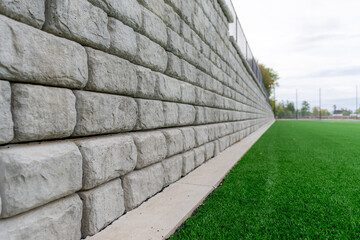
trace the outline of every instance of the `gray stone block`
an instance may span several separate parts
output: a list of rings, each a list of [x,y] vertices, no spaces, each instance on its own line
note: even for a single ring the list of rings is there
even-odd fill
[[[165,186],[167,186],[175,182],[181,178],[182,172],[183,159],[182,155],[177,155],[170,158],[166,159],[162,161],[162,165],[164,170],[164,182]]]
[[[133,209],[138,206],[147,199],[155,194],[161,190],[164,186],[164,170],[161,163],[157,163],[146,168],[136,171],[131,172],[123,177],[123,186],[125,202],[125,207],[126,211]]]
[[[136,34],[132,28],[124,24],[120,21],[114,18],[109,18],[108,28],[110,36],[110,45],[109,52],[118,56],[129,60],[133,60],[135,58],[137,51],[137,47]]]
[[[195,106],[196,113],[196,117],[195,122],[197,124],[202,124],[206,123],[205,118],[205,111],[204,107]]]
[[[41,0],[4,0],[0,2],[0,13],[18,21],[25,23],[37,28],[41,28],[45,20],[45,1]]]
[[[179,116],[178,111],[178,107],[177,103],[169,102],[163,102],[164,115],[165,119],[165,125],[166,127],[175,126],[178,124],[178,120]]]
[[[76,98],[77,122],[73,135],[74,136],[82,136],[98,134],[123,132],[131,130],[135,127],[137,120],[137,105],[134,99],[126,97],[108,94],[80,91],[74,91]]]
[[[193,128],[191,127],[184,127],[186,128],[181,128],[179,129],[182,133],[184,140],[184,151],[187,151],[195,147],[196,146],[195,139],[195,132]]]
[[[66,239],[77,240],[81,238],[81,227],[82,207],[82,203],[79,197],[75,193],[74,195],[61,199],[36,209],[21,215],[6,219],[0,220],[0,239],[22,240],[25,239],[29,240],[52,239]]]
[[[183,21],[181,21],[181,26],[180,31],[181,29],[181,35],[183,38],[189,42],[191,42],[192,41],[191,36],[192,31],[190,27]]]
[[[163,21],[153,13],[145,8],[142,8],[142,18],[143,22],[142,23],[141,32],[152,40],[156,42],[162,46],[165,47],[167,43],[167,28]],[[161,1],[155,0],[157,1],[155,2],[163,2]]]
[[[131,136],[127,135],[115,135],[111,136],[108,136],[84,139],[80,139],[75,142],[78,146],[83,158],[83,189],[89,189],[111,180],[132,171],[135,167],[137,159],[137,149]]]
[[[156,98],[156,96],[155,92],[157,80],[159,76],[160,75],[155,72],[151,71],[150,69],[138,66],[137,69],[137,95],[138,97],[151,98]]]
[[[163,19],[166,25],[171,28],[171,29],[179,34],[180,34],[180,23],[181,19],[180,17],[173,9],[170,5],[165,4],[164,15]]]
[[[230,137],[228,136],[226,136],[219,139],[219,149],[221,153],[223,151],[230,146]]]
[[[181,63],[182,71],[182,79],[184,79],[186,81],[195,85],[197,85],[197,74],[198,70],[192,65],[186,61],[184,60],[182,60],[182,65]]]
[[[135,60],[135,62],[141,65],[160,72],[165,72],[165,71],[167,67],[167,54],[165,50],[159,45],[148,38],[140,34],[136,34],[137,47],[137,54]]]
[[[179,129],[167,129],[162,131],[165,136],[167,145],[167,157],[170,157],[176,154],[181,153],[184,149],[184,139],[182,133]]]
[[[86,49],[88,55],[89,79],[85,89],[94,91],[110,93],[129,95],[136,95],[137,89],[137,83],[136,66],[128,61],[122,59],[106,53],[89,48]]]
[[[205,149],[205,161],[206,161],[214,157],[214,154],[215,146],[213,142],[209,142],[211,143],[208,143],[204,145]]]
[[[193,150],[195,155],[195,167],[197,167],[201,165],[205,162],[205,147],[203,146],[196,148]]]
[[[182,56],[182,54],[184,51],[184,41],[180,36],[180,35],[169,28],[167,28],[168,38],[167,50],[178,56]]]
[[[120,179],[116,179],[110,182],[88,191],[78,192],[80,197],[83,202],[83,211],[82,222],[81,226],[82,238],[93,235],[97,233],[105,227],[107,226],[123,214],[125,210],[124,201],[124,193],[122,188]]]
[[[0,48],[0,79],[36,83],[73,88],[80,88],[85,86],[88,76],[86,52],[82,46],[76,43],[60,38],[17,22],[6,17],[0,15]]]
[[[190,125],[194,123],[196,118],[196,111],[194,106],[185,104],[178,104],[179,118],[179,124],[182,125]]]
[[[156,91],[156,95],[159,99],[164,100],[179,102],[181,101],[181,90],[180,86],[181,82],[180,81],[173,78],[171,78],[165,75],[159,74],[159,77],[157,78]]]
[[[138,0],[141,4],[154,13],[161,18],[163,18],[165,8],[165,4],[163,0],[159,1],[160,0]]]
[[[46,3],[46,20],[43,29],[54,34],[77,41],[86,45],[92,46],[104,49],[108,48],[110,44],[110,36],[107,28],[108,20],[107,14],[101,9],[93,5],[86,0],[79,0],[75,1],[69,0],[48,0]]]
[[[165,125],[165,120],[162,101],[158,101],[150,100],[137,99],[139,116],[138,121],[137,128],[140,129],[152,129],[162,127]]]
[[[2,210],[1,217],[9,217],[26,211],[45,204],[56,199],[66,196],[80,189],[82,185],[82,164],[81,155],[75,144],[68,142],[60,142],[52,144],[18,145],[0,148],[0,167],[3,171],[0,175],[0,189],[2,201]]]
[[[200,146],[208,142],[209,141],[208,132],[208,127],[206,126],[196,126],[195,128],[194,126],[195,133],[195,137],[197,146]]]
[[[150,131],[148,132],[143,132],[133,133],[132,135],[138,151],[136,167],[138,169],[140,169],[165,159],[167,153],[166,140],[164,136],[161,131]]]
[[[169,52],[168,53],[168,66],[167,64],[166,74],[172,76],[172,77],[181,78],[182,74],[181,59],[179,58],[175,55]]]
[[[195,104],[196,95],[195,92],[195,86],[186,83],[182,83],[181,86],[181,102],[185,103],[194,104]]]
[[[186,152],[183,155],[182,153],[183,161],[182,172],[182,176],[188,175],[187,174],[190,172],[195,168],[195,155],[193,150]]]
[[[13,123],[11,109],[11,90],[10,83],[6,81],[1,81],[0,79],[0,144],[8,143],[9,142],[13,139],[14,135],[13,128],[14,124]]]
[[[15,136],[13,141],[17,142],[38,140],[62,138],[70,136],[75,128],[76,120],[75,97],[71,90],[60,88],[48,87],[36,85],[22,84],[12,84],[12,109],[14,124],[14,132]]]
[[[141,14],[141,10],[140,6],[137,1],[138,0],[88,0],[93,4],[101,8],[110,16],[118,19],[135,29],[139,29],[141,25],[142,21]]]

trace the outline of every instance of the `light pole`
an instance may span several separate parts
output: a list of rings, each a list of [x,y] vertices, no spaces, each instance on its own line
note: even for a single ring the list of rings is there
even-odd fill
[[[319,117],[320,121],[322,116],[321,115],[321,88],[319,88]]]
[[[296,88],[296,119],[298,119],[298,93]]]

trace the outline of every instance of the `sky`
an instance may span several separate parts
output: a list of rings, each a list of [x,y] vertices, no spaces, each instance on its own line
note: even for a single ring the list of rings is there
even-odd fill
[[[258,61],[275,70],[280,76],[279,85],[276,89],[276,101],[296,101],[296,88],[298,92],[298,108],[305,99],[312,107],[319,106],[319,87],[321,90],[322,108],[326,108],[333,112],[333,105],[337,105],[337,109],[344,108],[355,110],[356,106],[356,88],[358,84],[360,94],[360,0],[232,0],[239,19],[254,56]]]

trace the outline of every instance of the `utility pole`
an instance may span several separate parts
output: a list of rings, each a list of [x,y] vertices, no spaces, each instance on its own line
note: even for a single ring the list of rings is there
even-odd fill
[[[319,117],[320,121],[322,116],[321,115],[321,88],[319,88]]]
[[[298,93],[296,88],[296,119],[298,119]]]
[[[356,107],[355,114],[357,114],[358,106],[358,85],[356,85]]]

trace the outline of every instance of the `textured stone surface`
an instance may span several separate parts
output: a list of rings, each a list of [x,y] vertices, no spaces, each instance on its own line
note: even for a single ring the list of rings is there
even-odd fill
[[[163,17],[164,13],[164,9],[165,9],[164,5],[165,5],[164,1],[154,0],[138,0],[141,4],[150,10],[161,18]]]
[[[195,132],[193,128],[191,127],[188,127],[184,128],[180,128],[181,131],[184,139],[184,151],[187,151],[195,147],[196,146],[195,139]]]
[[[169,157],[182,152],[184,148],[184,139],[182,133],[179,129],[167,129],[162,131],[166,139],[167,147],[167,157]]]
[[[182,125],[190,125],[194,123],[196,118],[196,111],[194,106],[185,104],[178,104],[179,118],[179,124]]]
[[[158,17],[153,13],[145,8],[143,8],[142,11],[143,24],[142,25],[141,31],[152,40],[165,47],[167,43],[167,31],[166,26],[160,18]],[[158,1],[156,2],[160,2],[162,1]]]
[[[135,143],[138,151],[136,167],[138,169],[140,169],[162,160],[166,157],[167,151],[166,140],[164,136],[161,131],[151,131],[147,132],[141,132],[132,134]]]
[[[141,19],[141,10],[140,6],[137,1],[138,0],[89,0],[89,3],[90,2],[97,6],[101,8],[106,12],[107,12],[109,16],[114,17],[120,20],[130,26],[136,29],[140,28],[142,22]]]
[[[185,152],[186,153],[182,154],[183,160],[182,172],[182,176],[188,175],[187,174],[190,172],[195,168],[195,154],[193,150],[189,150],[191,151]]]
[[[137,95],[138,97],[151,98],[155,98],[156,96],[155,92],[157,81],[159,74],[156,73],[147,68],[141,67],[137,67]]]
[[[0,51],[0,79],[18,81],[37,83],[48,85],[59,86],[74,88],[80,88],[85,85],[88,77],[87,66],[87,57],[84,48],[79,44],[52,35],[36,29],[17,22],[0,15]]]
[[[110,41],[109,33],[107,28],[108,20],[107,14],[99,8],[93,5],[86,0],[78,0],[74,1],[70,0],[48,0],[46,3],[46,19],[43,29],[60,36],[75,40],[86,45],[93,46],[101,48],[105,48],[109,47]]]
[[[205,159],[205,147],[203,146],[196,148],[193,150],[195,155],[195,167],[197,167],[204,163]]]
[[[193,85],[185,83],[182,83],[181,86],[181,102],[185,103],[194,104],[195,104],[195,97],[196,99],[195,91],[195,87]]]
[[[165,50],[159,45],[148,38],[140,34],[136,34],[136,39],[138,48],[137,50],[137,54],[135,60],[139,65],[143,65],[144,66],[160,72],[164,72],[166,70],[167,66],[167,54]]]
[[[137,91],[137,84],[136,65],[133,64],[125,60],[109,54],[107,54],[87,47],[89,74],[89,79],[85,89],[88,90],[127,95],[135,95]]]
[[[181,59],[179,58],[175,55],[169,52],[168,53],[168,63],[166,71],[166,75],[167,74],[174,77],[179,78],[182,76]]]
[[[181,178],[182,172],[183,159],[182,155],[177,155],[170,158],[166,159],[162,161],[162,165],[164,170],[164,182],[165,186],[169,185],[174,182]]]
[[[10,83],[6,81],[1,81],[0,79],[0,144],[3,144],[9,142],[13,139],[14,135],[13,128],[13,123],[11,109],[11,90]]]
[[[75,240],[81,238],[81,227],[82,207],[82,203],[80,199],[76,194],[68,197],[61,199],[41,207],[21,215],[12,218],[0,220],[0,239],[22,240],[25,239],[29,240],[52,239],[68,239]]]
[[[125,207],[127,211],[131,210],[139,205],[144,201],[158,192],[163,188],[164,184],[164,170],[161,163],[158,163],[143,169],[136,171],[131,172],[123,177],[123,185],[125,200]]]
[[[76,122],[75,97],[71,90],[61,88],[47,87],[35,85],[23,84],[12,84],[12,108],[14,123],[14,142],[62,138],[70,136],[74,129]]]
[[[169,28],[167,28],[168,35],[168,39],[167,50],[178,56],[181,56],[184,51],[184,40],[180,37],[181,36]]]
[[[136,35],[133,29],[130,27],[124,24],[120,21],[116,19],[112,18],[109,18],[108,31],[109,29],[110,37],[110,46],[109,50],[111,53],[119,56],[129,60],[133,60],[136,55],[137,51],[137,46]]]
[[[163,102],[164,115],[165,119],[165,126],[169,127],[170,126],[174,126],[178,124],[178,120],[179,116],[178,111],[178,107],[177,103],[169,102]]]
[[[208,143],[204,145],[205,149],[205,160],[208,160],[214,157],[214,149],[215,147],[213,142],[209,142],[211,143]]]
[[[208,127],[206,126],[196,126],[195,128],[194,126],[195,133],[195,137],[197,146],[199,146],[203,145],[203,144],[208,142]]]
[[[174,11],[170,5],[165,4],[164,9],[164,15],[163,19],[166,24],[167,25],[174,31],[178,33],[180,33],[180,16]]]
[[[113,133],[122,132],[131,130],[135,127],[137,118],[137,105],[134,99],[115,95],[81,91],[74,91],[76,99],[77,122],[73,136],[83,136],[96,134]]]
[[[159,74],[159,77],[157,78],[156,91],[157,97],[158,97],[162,100],[166,100],[170,101],[179,102],[181,99],[181,90],[180,86],[181,82],[173,78],[168,77],[164,75]]]
[[[80,189],[82,184],[82,164],[81,155],[75,144],[68,142],[59,142],[59,143],[35,145],[15,145],[8,148],[4,147],[0,149],[0,169],[2,169],[0,176],[0,189],[2,201],[2,210],[1,217],[9,217],[47,203],[51,201],[68,195]]]
[[[83,189],[89,189],[132,171],[135,167],[137,158],[137,150],[131,135],[116,135],[85,139],[76,141],[83,158]]]
[[[83,202],[83,207],[82,228],[81,230],[83,239],[87,236],[93,235],[108,225],[123,214],[125,210],[124,201],[124,193],[122,188],[120,179],[117,179],[110,182],[88,191],[80,192],[79,191],[79,195]]]
[[[160,101],[149,100],[137,99],[139,116],[138,123],[137,127],[140,129],[151,129],[161,127],[163,127],[165,123],[165,119],[164,114],[162,102]]]
[[[11,18],[28,24],[37,28],[41,28],[45,20],[45,1],[41,0],[2,0],[0,3],[0,13],[7,16]]]

